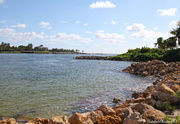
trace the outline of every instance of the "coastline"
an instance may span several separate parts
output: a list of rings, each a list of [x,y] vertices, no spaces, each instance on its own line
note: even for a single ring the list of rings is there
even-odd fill
[[[42,123],[59,123],[61,122],[65,124],[76,124],[87,123],[91,124],[95,123],[102,124],[106,124],[105,121],[109,124],[117,124],[113,122],[127,124],[131,121],[135,122],[144,123],[156,121],[157,122],[165,118],[165,114],[172,114],[171,110],[159,111],[158,107],[166,106],[166,104],[169,104],[177,107],[174,111],[178,109],[179,109],[180,99],[178,96],[175,96],[176,92],[178,92],[180,88],[180,83],[178,79],[180,79],[180,64],[179,62],[173,63],[167,63],[162,61],[154,60],[154,61],[135,63],[123,70],[124,72],[129,73],[145,76],[154,76],[158,78],[153,84],[155,84],[149,87],[143,92],[135,92],[132,94],[133,98],[129,99],[128,99],[124,102],[119,102],[121,101],[117,99],[114,101],[118,103],[116,107],[111,108],[106,105],[102,105],[94,111],[80,114],[81,113],[76,113],[69,118],[68,120],[66,116],[59,116],[49,119],[45,119],[37,118],[33,120],[28,121],[29,124]],[[5,119],[1,121],[0,122],[1,123],[17,123],[18,121],[19,120],[11,119]]]

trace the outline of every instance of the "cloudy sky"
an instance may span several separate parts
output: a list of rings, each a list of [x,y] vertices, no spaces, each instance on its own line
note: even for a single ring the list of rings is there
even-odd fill
[[[176,27],[177,20],[180,20],[180,0],[106,0],[57,0],[0,0],[0,42],[5,42],[15,46],[26,45],[32,42],[34,46],[38,46],[42,44],[50,48],[77,49],[92,53],[123,53],[130,49],[143,46],[154,47],[157,38],[162,36],[166,39],[169,35],[169,30]]]

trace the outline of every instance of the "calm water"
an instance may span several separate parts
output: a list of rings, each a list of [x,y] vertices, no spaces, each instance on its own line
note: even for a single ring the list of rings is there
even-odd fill
[[[61,115],[65,115],[69,116],[76,112],[84,112],[91,111],[95,109],[102,104],[106,104],[110,106],[115,106],[112,102],[113,98],[116,97],[124,100],[127,98],[131,97],[131,93],[136,90],[137,91],[143,90],[144,88],[152,83],[149,79],[137,76],[124,73],[119,71],[123,69],[131,64],[131,62],[110,61],[96,60],[74,60],[73,58],[78,55],[58,55],[48,54],[44,55],[30,54],[0,54],[0,116],[19,117],[26,117],[30,119],[37,117],[48,118],[55,116]]]

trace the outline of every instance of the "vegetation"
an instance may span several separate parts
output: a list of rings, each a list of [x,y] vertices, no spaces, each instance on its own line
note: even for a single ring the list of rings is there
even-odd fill
[[[58,52],[73,53],[79,53],[79,51],[77,48],[76,50],[72,49],[73,50],[69,49],[63,49],[53,48],[52,50],[48,50],[48,48],[43,46],[44,45],[37,46],[33,48],[33,44],[31,43],[30,42],[27,46],[21,45],[17,47],[18,46],[11,46],[10,43],[6,43],[2,42],[0,46],[0,53],[33,53],[42,54],[46,54]]]
[[[162,103],[158,106],[156,107],[160,110],[162,111],[169,110],[167,111],[172,111],[176,109],[176,106],[173,106],[169,103],[171,102],[160,102]]]
[[[174,29],[169,32],[174,36],[172,37],[167,38],[169,39],[164,39],[161,37],[158,38],[156,44],[155,42],[155,47],[157,46],[157,48],[152,48],[145,47],[133,49],[129,49],[126,53],[111,57],[109,58],[113,60],[131,61],[147,61],[156,59],[165,61],[169,62],[180,61],[180,48],[177,47],[180,46],[180,20],[177,24],[177,28]]]
[[[178,114],[175,118],[171,118],[167,115],[165,116],[163,121],[169,124],[176,124],[174,123],[179,124],[180,122],[180,116]]]

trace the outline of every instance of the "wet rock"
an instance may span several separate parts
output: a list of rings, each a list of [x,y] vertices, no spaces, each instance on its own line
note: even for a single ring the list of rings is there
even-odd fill
[[[54,117],[50,119],[48,124],[69,124],[67,119],[66,116],[57,116],[55,117]]]
[[[105,117],[97,121],[97,124],[122,124],[122,121],[120,117],[115,115],[106,115]]]
[[[114,110],[106,105],[105,104],[101,105],[99,108],[95,109],[98,110],[102,111],[104,115],[115,115],[116,114]]]
[[[90,113],[89,112],[87,113],[82,113],[84,114],[76,113],[70,117],[68,121],[69,121],[70,124],[94,124],[90,118],[89,117]]]
[[[132,113],[134,112],[132,111],[131,107],[118,107],[120,108],[116,108],[114,109],[117,115],[123,120],[125,119],[123,118],[125,118]]]
[[[117,103],[122,102],[120,99],[116,98],[114,98],[113,101],[113,103]]]
[[[96,111],[92,111],[89,116],[93,123],[94,123],[98,122],[96,121],[104,117],[103,113],[101,112],[103,111],[98,110]]]
[[[164,84],[161,85],[161,86],[157,88],[157,90],[165,93],[171,94],[175,94],[175,92],[174,91]]]
[[[134,91],[132,94],[132,98],[133,96],[136,100],[137,98],[142,96],[142,94],[143,93],[139,92]]]
[[[147,122],[147,120],[150,121],[148,120],[153,121],[158,121],[164,119],[165,115],[164,113],[156,109],[152,109],[147,111],[146,111],[142,114],[142,118],[146,120]]]
[[[124,119],[123,124],[145,124],[146,122],[146,120],[144,119],[142,119],[142,117],[139,112],[135,112],[133,113],[132,113]]]

